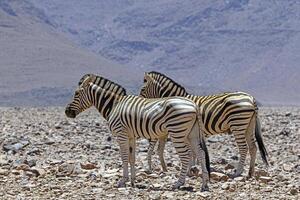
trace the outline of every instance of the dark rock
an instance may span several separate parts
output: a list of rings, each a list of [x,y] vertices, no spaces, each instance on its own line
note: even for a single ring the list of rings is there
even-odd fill
[[[291,130],[289,127],[285,127],[285,129],[284,127],[280,133],[280,135],[282,135],[286,136],[290,135],[292,131]]]
[[[230,157],[232,158],[230,159],[237,160],[238,160],[238,156],[234,155]]]
[[[107,136],[107,140],[109,143],[112,139],[110,135],[108,138]]]
[[[296,188],[292,188],[290,191],[291,194],[293,195],[297,195],[298,194],[298,190]]]
[[[288,112],[284,115],[287,117],[291,116],[293,114],[290,112]]]
[[[30,167],[36,166],[36,160],[32,160],[34,159],[30,160],[26,160],[25,159],[24,164],[26,164]]]
[[[105,145],[105,146],[101,148],[101,150],[105,150],[113,148],[109,145]]]

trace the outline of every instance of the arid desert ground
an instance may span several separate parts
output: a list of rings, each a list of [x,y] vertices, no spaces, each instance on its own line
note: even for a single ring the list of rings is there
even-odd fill
[[[300,199],[299,189],[300,185],[300,108],[287,107],[273,108],[260,108],[259,113],[262,124],[262,131],[265,144],[269,153],[269,169],[264,165],[258,152],[257,157],[256,176],[250,180],[245,179],[248,169],[249,157],[242,177],[231,179],[226,175],[232,173],[238,158],[237,149],[232,135],[224,135],[214,136],[207,139],[211,162],[213,170],[209,186],[211,192],[200,193],[201,176],[197,173],[187,179],[185,186],[175,192],[170,189],[179,174],[180,163],[171,142],[167,142],[165,157],[168,168],[167,174],[161,172],[157,155],[153,156],[154,170],[152,174],[145,173],[148,167],[146,158],[148,143],[145,139],[138,141],[136,169],[137,167],[137,176],[136,187],[116,188],[117,182],[121,177],[121,160],[119,154],[119,149],[115,140],[111,135],[105,122],[96,111],[92,109],[79,115],[75,120],[66,118],[63,107],[35,108],[16,108],[0,108],[0,199],[127,199],[263,199]]]

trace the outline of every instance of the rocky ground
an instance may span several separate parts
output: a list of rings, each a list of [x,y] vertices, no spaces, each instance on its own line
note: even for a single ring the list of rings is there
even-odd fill
[[[256,199],[299,199],[300,175],[300,150],[299,146],[300,136],[300,108],[264,108],[260,109],[264,141],[270,155],[270,167],[266,168],[258,155],[255,178],[248,180],[244,178],[247,173],[249,160],[247,160],[246,169],[242,177],[231,179],[226,175],[233,172],[233,167],[237,161],[237,150],[232,136],[228,135],[215,136],[208,139],[208,145],[213,171],[210,184],[210,192],[200,193],[201,178],[196,175],[188,178],[185,187],[175,191],[170,190],[171,185],[175,182],[179,173],[180,163],[171,142],[167,143],[165,155],[169,171],[165,173],[161,172],[157,156],[154,156],[154,171],[151,175],[145,172],[147,168],[146,154],[148,142],[144,140],[139,140],[136,166],[138,170],[137,175],[136,187],[116,188],[117,181],[121,178],[121,162],[116,142],[109,132],[105,123],[94,110],[82,114],[73,120],[65,117],[63,108],[0,108],[0,199],[136,199]]]

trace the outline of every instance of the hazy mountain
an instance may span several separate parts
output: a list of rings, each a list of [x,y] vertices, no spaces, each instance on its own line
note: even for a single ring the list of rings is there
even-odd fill
[[[53,25],[42,12],[23,1],[8,1],[0,0],[0,50],[0,105],[63,105],[70,99],[74,89],[81,76],[86,73],[94,72],[118,81],[129,89],[129,90],[136,86],[137,81],[142,82],[142,78],[138,79],[139,76],[135,75],[136,70],[129,67],[124,67],[114,63],[98,55],[79,47],[57,31]]]
[[[300,88],[298,78],[300,74],[300,1],[296,0],[223,0],[189,0],[185,1],[173,0],[155,0],[151,1],[141,0],[112,0],[108,1],[94,0],[85,1],[77,0],[60,0],[42,1],[38,0],[14,1],[7,1],[1,9],[12,18],[17,18],[19,13],[32,17],[52,31],[64,32],[65,36],[80,46],[86,49],[80,51],[99,59],[103,57],[119,64],[131,73],[124,72],[128,81],[134,70],[143,71],[157,70],[167,74],[195,93],[206,94],[222,91],[242,90],[251,93],[260,101],[265,104],[300,104]],[[108,71],[97,68],[104,76]],[[11,2],[18,8],[8,8]],[[63,70],[66,65],[62,63],[59,68]],[[36,32],[42,31],[48,33],[43,27]],[[138,81],[142,78],[134,76],[134,80]],[[123,80],[115,79],[123,84]],[[50,66],[44,68],[53,70]],[[25,20],[23,16],[18,19]],[[82,59],[77,57],[79,63]],[[137,76],[142,76],[139,71]],[[77,71],[75,65],[73,70]],[[139,85],[134,88],[138,89]],[[92,59],[88,59],[90,63]],[[115,73],[111,72],[111,76]]]

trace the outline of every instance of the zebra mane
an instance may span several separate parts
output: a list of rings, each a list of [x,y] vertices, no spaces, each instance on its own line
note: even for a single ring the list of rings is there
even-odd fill
[[[113,90],[113,89],[118,91],[117,94],[122,95],[126,95],[126,89],[124,88],[120,85],[101,76],[93,74],[85,74],[80,80],[78,84],[79,87],[84,81],[85,80],[92,75],[95,76],[96,76],[96,78],[93,82],[93,84],[95,84],[102,88],[106,90]]]
[[[155,71],[152,71],[147,73],[149,75],[155,75],[159,77],[157,78],[162,77],[168,80],[174,84],[176,86],[186,93],[188,93],[184,87],[176,82],[172,79],[165,75],[159,72]]]

